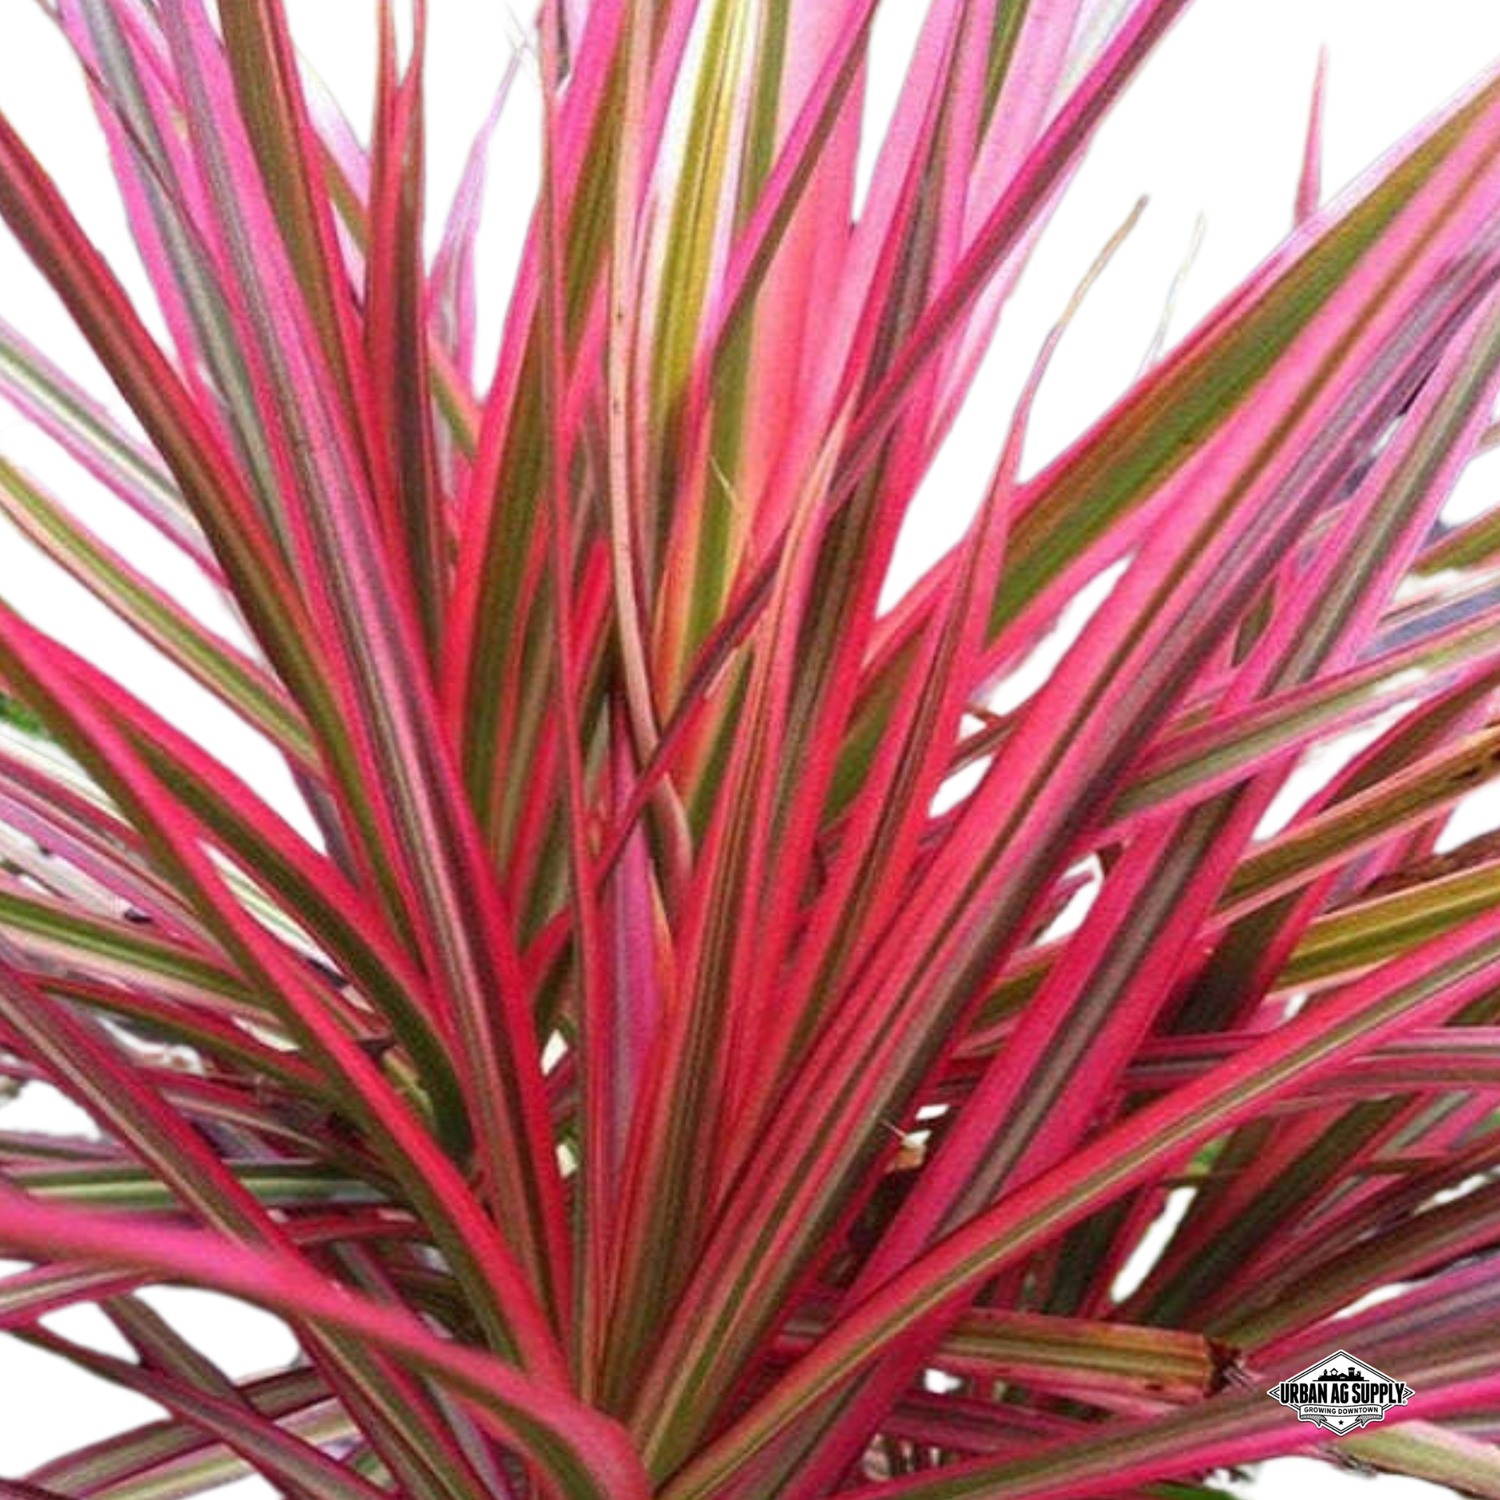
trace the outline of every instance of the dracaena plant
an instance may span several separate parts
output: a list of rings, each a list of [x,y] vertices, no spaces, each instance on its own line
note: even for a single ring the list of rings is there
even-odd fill
[[[252,1471],[295,1500],[809,1500],[1212,1495],[1214,1471],[1299,1449],[1500,1495],[1500,848],[1438,843],[1456,802],[1500,770],[1500,511],[1446,527],[1444,501],[1488,437],[1500,376],[1500,78],[1484,78],[1327,206],[1319,190],[1316,110],[1291,237],[1071,447],[1033,473],[1019,461],[1044,347],[962,537],[897,599],[885,597],[894,545],[1040,232],[1105,114],[1187,0],[932,0],[867,192],[855,192],[873,0],[547,0],[520,78],[541,92],[541,181],[493,369],[475,369],[481,139],[433,258],[425,256],[422,8],[407,43],[382,5],[374,121],[353,128],[306,75],[278,0],[57,0],[51,16],[78,54],[156,307],[134,305],[29,147],[0,116],[0,215],[53,287],[113,383],[88,385],[0,326],[0,388],[114,500],[148,520],[224,598],[245,631],[231,642],[105,542],[70,496],[0,463],[0,504],[11,523],[284,757],[304,818],[245,782],[188,732],[7,606],[0,613],[0,1082],[65,1093],[96,1126],[75,1139],[0,1128],[0,1248],[25,1267],[0,1282],[0,1329],[156,1403],[163,1416],[0,1486],[27,1499],[182,1497]],[[233,1380],[149,1300],[162,1282],[218,1289],[284,1317],[300,1348],[290,1367]],[[1417,1393],[1335,1450],[1265,1387],[1348,1347]],[[1031,695],[995,698],[1087,587],[1112,589]],[[64,1336],[46,1315],[83,1302],[102,1308],[132,1356]],[[1174,1191],[1188,1203],[1145,1272],[1122,1277]],[[1268,821],[1294,770],[1312,764],[1320,789]]]

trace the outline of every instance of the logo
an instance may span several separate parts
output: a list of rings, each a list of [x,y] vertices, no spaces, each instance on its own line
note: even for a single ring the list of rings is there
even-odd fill
[[[1413,1393],[1412,1388],[1388,1376],[1342,1350],[1272,1388],[1266,1393],[1297,1413],[1298,1419],[1324,1428],[1339,1436],[1383,1419],[1389,1408],[1406,1404]]]

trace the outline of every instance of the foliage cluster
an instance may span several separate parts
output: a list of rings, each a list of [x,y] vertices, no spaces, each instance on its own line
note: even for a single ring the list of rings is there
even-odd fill
[[[1500,510],[1449,529],[1443,504],[1488,437],[1500,375],[1500,78],[1485,77],[1329,206],[1320,203],[1316,122],[1289,240],[1065,454],[1028,478],[1018,463],[1042,354],[965,536],[898,600],[881,602],[895,543],[1028,256],[1098,124],[1187,0],[933,0],[866,197],[854,196],[873,0],[546,0],[533,59],[543,102],[543,180],[494,371],[474,369],[481,138],[434,258],[424,256],[423,26],[403,51],[385,6],[374,122],[356,131],[305,77],[278,0],[56,0],[55,17],[84,67],[165,335],[159,342],[28,146],[0,115],[0,212],[90,342],[132,419],[0,324],[2,393],[224,593],[250,644],[217,635],[33,477],[0,462],[0,511],[282,754],[318,833],[305,837],[201,743],[6,606],[0,620],[0,1081],[63,1090],[98,1126],[76,1139],[0,1129],[0,1245],[28,1266],[0,1283],[0,1328],[158,1403],[163,1419],[51,1463],[5,1494],[162,1500],[254,1471],[295,1499],[972,1500],[1213,1495],[1213,1471],[1319,1442],[1263,1390],[1343,1346],[1415,1388],[1413,1403],[1338,1446],[1341,1457],[1500,1496],[1500,849],[1436,850],[1454,804],[1500,771]],[[293,1367],[233,1381],[141,1295],[163,1281],[219,1288],[285,1316],[301,1348]],[[997,713],[989,690],[1028,659],[1082,589],[1114,572],[1112,591],[1030,698]],[[1266,812],[1321,744],[1360,725],[1375,737],[1273,833]],[[48,1326],[49,1312],[97,1304],[136,1356],[105,1354]],[[1191,1200],[1139,1286],[1119,1276],[1175,1189]]]

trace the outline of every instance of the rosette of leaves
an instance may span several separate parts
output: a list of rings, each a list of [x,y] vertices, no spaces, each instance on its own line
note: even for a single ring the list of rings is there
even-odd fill
[[[1500,511],[1447,528],[1444,502],[1489,435],[1500,370],[1500,80],[1490,73],[1324,206],[1314,123],[1291,237],[1067,451],[1030,476],[1018,460],[1044,350],[963,536],[900,598],[883,600],[894,544],[1040,233],[1100,122],[1187,0],[932,0],[867,193],[855,194],[873,0],[548,0],[537,19],[542,178],[494,369],[474,359],[482,139],[430,260],[424,252],[423,11],[408,49],[382,6],[375,116],[354,128],[306,78],[279,0],[57,0],[52,18],[79,55],[156,307],[135,306],[32,150],[0,115],[0,215],[47,278],[114,384],[95,393],[7,326],[0,335],[4,395],[223,593],[246,638],[220,636],[19,466],[0,465],[0,504],[11,523],[278,751],[308,816],[291,820],[178,724],[8,607],[0,608],[0,1078],[61,1090],[95,1122],[87,1139],[0,1131],[0,1248],[27,1267],[0,1282],[0,1329],[154,1401],[162,1416],[0,1487],[31,1498],[189,1495],[252,1471],[297,1500],[642,1500],[983,1500],[1210,1494],[1212,1472],[1321,1442],[1264,1388],[1345,1346],[1417,1392],[1340,1456],[1499,1495],[1500,862],[1492,841],[1441,851],[1448,813],[1500,767]],[[291,1367],[233,1380],[141,1297],[160,1282],[217,1288],[283,1316],[301,1349]],[[1087,588],[1112,587],[1037,689],[1000,711],[993,696]],[[1272,833],[1265,816],[1296,770],[1351,728],[1367,736]],[[100,1306],[134,1354],[103,1353],[44,1321],[79,1302]],[[1120,1279],[1172,1193],[1180,1211],[1144,1278]]]

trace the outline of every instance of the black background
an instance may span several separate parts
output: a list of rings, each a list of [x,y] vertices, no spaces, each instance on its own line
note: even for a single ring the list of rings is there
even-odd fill
[[[1321,30],[1337,36],[1330,178],[1348,177],[1408,122],[1485,59],[1495,39],[1471,34],[1471,6],[1431,2],[1395,31],[1375,7],[1338,0],[1264,0],[1256,5],[1207,0],[1124,110],[1067,205],[957,440],[920,510],[904,565],[915,565],[949,533],[986,467],[998,427],[1043,329],[1080,267],[1138,186],[1155,188],[1157,203],[1145,228],[1095,298],[1079,333],[1067,344],[1038,416],[1031,458],[1048,456],[1118,392],[1139,357],[1194,205],[1207,201],[1217,216],[1205,261],[1189,295],[1183,323],[1277,240],[1283,222],[1310,51]],[[0,93],[63,179],[125,277],[136,279],[76,86],[51,39],[21,0],[9,0],[0,63]],[[38,1359],[22,1358],[0,1344],[0,1473],[29,1465],[142,1411]],[[203,703],[183,705],[178,684],[66,587],[52,582],[8,537],[0,537],[0,587],[175,708],[276,790],[279,779],[266,756]],[[488,5],[442,7],[434,81],[434,180],[446,190],[468,126],[482,105],[500,56]],[[162,1300],[222,1360],[240,1369],[285,1355],[285,1340],[261,1320],[220,1310],[183,1293]],[[361,115],[366,72],[357,6],[315,6],[305,0],[296,10],[309,47]],[[529,195],[529,123],[523,102],[511,114],[490,214],[490,264],[501,267]],[[25,265],[0,241],[0,303],[87,375],[87,365]],[[1289,1496],[1316,1478],[1316,1493],[1346,1493],[1341,1483],[1304,1469],[1283,1469],[1266,1486],[1266,1497]],[[110,526],[156,570],[191,588],[179,565],[124,522]],[[1472,468],[1456,508],[1489,501],[1500,476],[1494,459]],[[27,452],[84,507],[105,519],[89,492],[33,444]],[[9,1118],[66,1120],[54,1102],[35,1096]],[[894,80],[894,22],[882,38],[882,100]],[[109,1343],[94,1319],[75,1315],[62,1328]],[[504,294],[504,275],[493,275],[485,297],[491,321]],[[34,1415],[17,1421],[18,1394]]]

